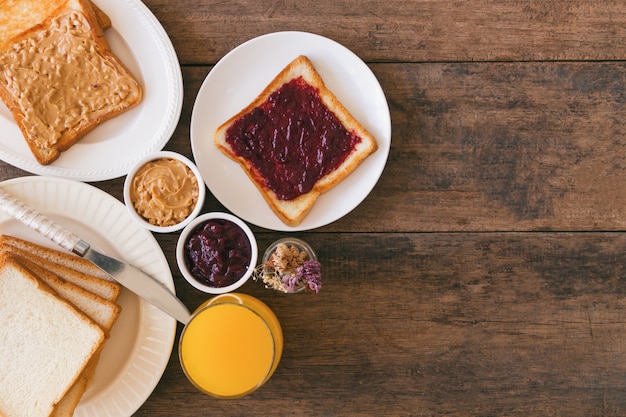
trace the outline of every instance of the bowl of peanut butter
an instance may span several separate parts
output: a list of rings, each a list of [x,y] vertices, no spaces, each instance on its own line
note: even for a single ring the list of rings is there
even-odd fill
[[[181,154],[168,151],[161,151],[145,157],[138,162],[130,171],[125,180],[123,193],[126,206],[132,218],[149,230],[159,233],[168,233],[181,230],[198,216],[202,208],[206,193],[206,187],[199,171],[193,162]]]

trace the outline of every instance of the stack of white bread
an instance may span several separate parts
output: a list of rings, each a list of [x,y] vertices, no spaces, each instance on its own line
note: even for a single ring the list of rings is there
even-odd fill
[[[92,263],[80,257],[52,249],[10,235],[0,235],[0,358],[0,416],[8,417],[71,416],[92,379],[100,353],[122,308],[116,303],[121,287]]]

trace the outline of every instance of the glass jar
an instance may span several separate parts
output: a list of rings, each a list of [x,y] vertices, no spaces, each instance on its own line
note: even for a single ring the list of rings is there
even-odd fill
[[[297,238],[290,237],[280,239],[272,243],[266,250],[262,258],[262,266],[266,265],[270,260],[271,257],[275,252],[277,248],[280,244],[284,244],[288,247],[296,247],[300,252],[304,252],[306,255],[305,261],[317,261],[317,257],[314,251],[309,244]],[[293,292],[299,292],[303,291],[307,286],[303,283],[299,283]]]

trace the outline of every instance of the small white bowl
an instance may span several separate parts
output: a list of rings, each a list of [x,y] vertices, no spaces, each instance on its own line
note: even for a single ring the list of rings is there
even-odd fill
[[[183,155],[169,151],[161,151],[149,155],[141,159],[130,171],[125,179],[123,193],[125,204],[132,218],[145,228],[154,232],[163,233],[168,233],[177,231],[182,229],[197,217],[203,206],[206,194],[206,187],[199,171],[195,164]],[[137,173],[143,166],[149,162],[158,160],[161,159],[174,159],[180,161],[190,168],[196,178],[198,185],[198,199],[196,205],[189,215],[182,221],[176,224],[168,226],[160,226],[152,224],[138,213],[135,209],[130,197],[130,193],[133,180]]]
[[[178,266],[184,278],[195,288],[209,294],[221,294],[233,291],[239,288],[250,278],[254,271],[258,257],[258,248],[255,236],[247,224],[237,217],[227,213],[217,212],[211,212],[199,216],[187,225],[181,233],[178,240],[176,250],[176,257]],[[243,230],[250,244],[251,251],[249,264],[245,273],[235,282],[229,285],[222,287],[217,287],[203,283],[194,277],[187,264],[185,246],[194,231],[203,224],[210,220],[217,220],[215,219],[228,221]]]

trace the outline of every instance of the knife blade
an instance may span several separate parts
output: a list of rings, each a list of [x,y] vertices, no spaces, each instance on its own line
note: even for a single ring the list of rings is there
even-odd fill
[[[134,266],[116,258],[104,254],[94,249],[77,235],[38,212],[26,204],[0,188],[0,208],[7,213],[27,226],[35,230],[65,249],[92,262],[117,282],[186,326],[189,321],[190,313],[186,306],[176,296],[172,291],[159,281]]]

